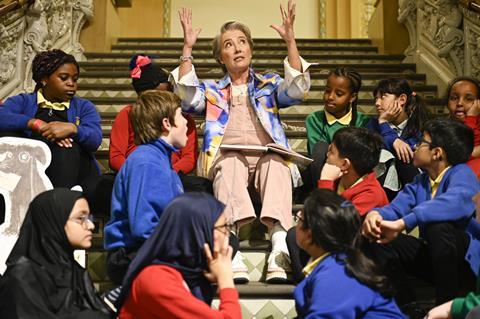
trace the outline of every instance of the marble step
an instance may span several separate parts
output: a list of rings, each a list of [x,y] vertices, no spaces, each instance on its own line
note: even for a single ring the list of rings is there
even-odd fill
[[[309,44],[323,44],[346,45],[371,45],[371,40],[366,38],[330,39],[323,39],[301,38],[297,38],[296,41],[298,45]],[[141,43],[148,44],[155,43],[174,44],[183,45],[183,38],[179,37],[171,37],[167,38],[159,37],[120,37],[117,39],[117,43]],[[284,44],[284,40],[277,38],[255,38],[253,39],[256,43],[269,44]],[[197,40],[196,45],[206,44],[211,44],[213,38],[199,37]]]
[[[345,46],[341,47],[337,46],[320,46],[311,48],[305,47],[301,49],[300,54],[304,57],[310,55],[333,55],[356,54],[378,54],[378,47],[360,46]],[[172,55],[178,58],[182,53],[182,48],[180,47],[153,48],[148,46],[145,46],[132,49],[112,49],[108,54],[120,54],[125,55],[126,58],[130,58],[134,55],[140,53],[149,55],[156,58]],[[255,46],[253,52],[255,57],[266,55],[279,56],[284,58],[287,54],[286,46],[273,48],[271,47],[259,47]],[[195,58],[199,56],[206,55],[211,58],[213,55],[211,46],[204,46],[200,48],[195,47],[192,54]],[[95,52],[86,52],[85,54],[88,59],[91,53],[95,54]]]
[[[129,71],[116,71],[105,74],[106,72],[88,71],[83,73],[82,73],[78,81],[79,88],[83,89],[85,84],[91,85],[95,84],[110,85],[118,84],[131,85],[132,81],[128,72]],[[392,77],[402,77],[407,79],[412,86],[426,86],[426,77],[424,74],[392,73],[367,73],[361,74],[362,78],[362,86],[375,86],[377,82],[381,79]],[[310,74],[312,86],[324,86],[328,77],[328,72],[324,72],[322,73],[318,73]],[[212,79],[217,80],[224,76],[220,71],[218,74],[197,74],[198,77],[203,80],[208,79]]]
[[[79,85],[79,90],[77,91],[77,95],[84,98],[97,97],[129,97],[136,98],[137,94],[133,89],[132,84],[85,84]],[[428,85],[430,86],[423,85],[421,86],[414,86],[413,89],[415,91],[424,98],[435,98],[437,95],[437,86]],[[312,85],[308,94],[308,99],[322,99],[324,95],[325,85]],[[375,87],[372,85],[363,85],[358,95],[359,99],[373,99],[372,93]]]
[[[405,57],[404,55],[363,54],[355,54],[349,53],[337,54],[334,58],[330,52],[324,52],[323,54],[301,53],[302,57],[308,61],[323,60],[337,60],[341,61],[350,60],[356,61],[357,60],[372,60],[401,62]],[[85,55],[89,62],[122,62],[128,65],[132,56],[131,54],[121,53],[87,53]],[[276,51],[276,53],[269,52],[265,53],[261,53],[255,52],[253,62],[254,63],[265,61],[283,61],[286,56],[286,52]],[[155,58],[155,61],[159,64],[164,62],[175,61],[178,63],[179,56],[179,52],[171,53],[160,52]],[[194,63],[211,62],[215,61],[211,52],[209,53],[196,53],[194,57]]]
[[[399,63],[399,61],[393,61],[390,63],[385,63],[385,61],[366,60],[361,63],[357,61],[353,62],[349,61],[341,62],[337,59],[332,59],[331,62],[320,61],[317,65],[313,65],[309,68],[311,73],[318,72],[325,69],[329,70],[333,69],[340,64],[351,67],[361,73],[363,71],[368,70],[372,72],[404,72],[408,71],[412,72],[416,72],[416,65],[412,63]],[[95,62],[85,61],[83,62],[79,62],[81,72],[88,71],[115,71],[128,70],[128,64],[120,62]],[[266,70],[283,73],[283,63],[278,61],[255,63],[255,60],[253,66],[257,72],[263,73]],[[220,70],[220,65],[212,60],[212,62],[205,62],[199,63],[196,60],[195,67],[198,73],[210,71],[215,69]],[[178,66],[178,61],[171,61],[165,62],[159,61],[166,70],[172,70]]]
[[[126,105],[135,103],[137,97],[98,97],[88,96],[87,98],[95,104],[99,113],[110,112],[118,112]],[[303,103],[297,105],[293,105],[287,108],[283,108],[279,110],[279,114],[304,114],[305,116],[315,111],[322,110],[324,106],[324,102],[323,98],[313,98],[305,100]],[[429,98],[424,100],[432,114],[447,114],[445,99],[436,98]],[[359,98],[357,106],[358,110],[370,115],[375,115],[376,113],[372,98]]]

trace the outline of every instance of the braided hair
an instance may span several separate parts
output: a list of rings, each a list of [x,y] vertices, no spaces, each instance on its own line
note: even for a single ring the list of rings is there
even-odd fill
[[[36,92],[43,87],[42,80],[46,77],[48,77],[52,74],[61,66],[65,64],[74,64],[79,72],[79,66],[74,56],[66,53],[64,51],[57,49],[52,49],[54,50],[45,51],[38,53],[33,60],[32,65],[32,77],[36,84],[34,91]]]
[[[349,126],[355,126],[356,121],[357,117],[357,110],[358,94],[360,90],[362,83],[361,75],[355,70],[349,67],[345,66],[340,66],[329,72],[329,76],[334,75],[338,77],[346,77],[349,81],[349,85],[350,93],[356,95],[355,101],[351,102],[352,116]],[[326,117],[325,120],[326,122]]]
[[[304,204],[303,214],[302,229],[306,230],[310,229],[312,236],[312,242],[345,264],[346,272],[360,282],[376,290],[386,297],[392,296],[392,288],[386,277],[381,274],[373,261],[366,257],[361,249],[363,238],[360,231],[362,223],[361,219],[354,205],[339,195],[327,189],[315,189],[307,198]]]

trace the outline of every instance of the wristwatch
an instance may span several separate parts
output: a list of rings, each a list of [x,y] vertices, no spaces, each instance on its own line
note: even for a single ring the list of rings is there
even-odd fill
[[[193,62],[193,56],[182,56],[184,55],[180,56],[180,59],[179,57],[180,62],[185,62],[189,60]]]

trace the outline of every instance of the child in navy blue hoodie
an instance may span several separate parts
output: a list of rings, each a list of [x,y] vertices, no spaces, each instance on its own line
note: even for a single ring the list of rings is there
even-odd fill
[[[297,213],[296,239],[299,246],[311,255],[311,261],[303,270],[307,277],[294,289],[294,297],[299,318],[405,318],[391,296],[390,286],[385,277],[378,273],[372,261],[365,257],[360,250],[361,236],[361,219],[353,204],[330,190],[318,189],[311,193],[305,202],[303,212]]]
[[[181,115],[180,100],[174,93],[163,91],[148,90],[140,95],[135,106],[130,113],[130,119],[135,132],[135,143],[139,146],[127,159],[115,178],[112,200],[110,221],[106,224],[104,232],[105,247],[109,252],[107,259],[107,274],[113,282],[120,284],[131,260],[145,240],[149,237],[155,228],[165,207],[177,196],[183,193],[183,187],[178,175],[173,169],[171,163],[171,154],[186,145],[187,139],[187,120]]]
[[[473,148],[473,131],[462,123],[447,119],[438,118],[425,123],[423,138],[416,144],[413,160],[415,166],[425,171],[406,186],[389,205],[372,210],[366,217],[363,226],[363,234],[378,244],[372,244],[372,255],[389,270],[393,282],[398,285],[399,294],[397,298],[400,304],[411,301],[412,293],[407,285],[404,277],[405,273],[432,282],[436,289],[436,303],[440,304],[461,295],[462,288],[464,284],[475,284],[474,272],[478,271],[480,264],[480,243],[469,234],[469,225],[474,222],[474,204],[471,199],[480,189],[476,176],[465,163],[469,158]],[[420,238],[404,234],[401,231],[409,232],[417,226],[420,231]]]

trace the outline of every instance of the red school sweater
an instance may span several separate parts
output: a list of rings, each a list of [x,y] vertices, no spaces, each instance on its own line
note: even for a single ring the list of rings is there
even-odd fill
[[[389,203],[386,193],[376,178],[376,174],[373,172],[367,175],[361,182],[347,189],[340,195],[347,200],[351,201],[362,217],[374,208],[384,206]],[[328,180],[318,180],[318,188],[325,188],[336,192],[337,185],[334,181]]]
[[[219,291],[220,306],[218,310],[213,309],[204,302],[198,299],[190,293],[186,285],[180,272],[170,266],[162,265],[150,265],[142,270],[133,281],[130,293],[120,310],[119,319],[144,319],[167,318],[171,319],[180,318],[240,319],[242,318],[238,292],[235,288],[225,288]]]
[[[119,112],[113,123],[110,138],[109,161],[109,165],[112,170],[119,171],[126,159],[137,147],[134,142],[134,131],[129,118],[129,113],[133,106],[128,105]],[[183,113],[183,115],[187,121],[187,134],[188,140],[186,146],[180,150],[180,152],[172,154],[172,164],[173,168],[177,173],[180,171],[187,174],[194,170],[195,168],[198,157],[198,146],[197,133],[194,119],[188,114]]]

